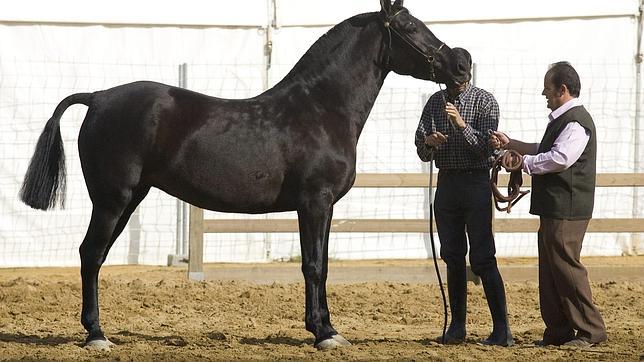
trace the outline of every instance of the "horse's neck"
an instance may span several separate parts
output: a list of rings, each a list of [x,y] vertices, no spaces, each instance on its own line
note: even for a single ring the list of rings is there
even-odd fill
[[[358,27],[347,25],[346,31],[331,31],[317,41],[326,43],[320,48],[326,51],[320,52],[314,50],[315,45],[305,54],[286,77],[276,87],[292,95],[301,95],[307,98],[301,101],[306,102],[313,101],[335,115],[341,114],[346,116],[345,121],[351,122],[355,126],[356,138],[359,136],[387,75],[388,71],[381,66],[383,53],[382,33],[377,24],[373,22]]]

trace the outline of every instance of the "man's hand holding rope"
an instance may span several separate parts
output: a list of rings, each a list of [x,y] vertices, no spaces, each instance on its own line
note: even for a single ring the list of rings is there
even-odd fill
[[[511,212],[511,207],[530,191],[520,191],[522,184],[522,172],[523,158],[521,154],[514,150],[505,150],[508,146],[511,140],[503,132],[493,131],[490,134],[489,144],[493,149],[502,149],[505,151],[498,152],[492,167],[492,173],[490,182],[495,204],[496,210]],[[509,195],[505,196],[499,191],[497,186],[498,180],[498,171],[503,167],[510,175],[510,179],[507,187]],[[507,203],[507,207],[500,207],[498,203]]]

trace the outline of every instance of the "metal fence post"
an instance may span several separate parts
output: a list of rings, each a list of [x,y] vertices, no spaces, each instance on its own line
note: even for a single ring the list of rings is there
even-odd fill
[[[635,59],[636,75],[634,135],[634,173],[640,173],[644,171],[641,155],[642,126],[641,122],[642,114],[642,89],[644,86],[642,82],[642,64],[644,60],[644,53],[642,49],[642,38],[644,26],[644,0],[640,0],[638,21],[636,50]],[[644,254],[644,240],[642,240],[641,234],[635,233],[631,236],[632,243],[631,244],[632,250],[628,250],[636,255]],[[637,218],[638,216],[640,194],[639,189],[635,187],[633,193],[633,199],[632,212],[633,218]]]

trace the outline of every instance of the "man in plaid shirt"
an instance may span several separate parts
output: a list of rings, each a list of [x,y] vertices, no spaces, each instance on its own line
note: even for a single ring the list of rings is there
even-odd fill
[[[417,152],[422,161],[435,160],[439,173],[434,205],[436,222],[441,245],[440,253],[447,266],[447,278],[451,317],[450,325],[445,337],[445,343],[462,343],[465,339],[467,283],[465,258],[469,242],[470,250],[469,255],[472,271],[480,276],[493,320],[493,330],[489,337],[480,343],[488,345],[513,346],[513,340],[509,326],[504,285],[496,263],[494,238],[492,231],[492,206],[489,173],[492,164],[488,130],[498,130],[499,106],[491,93],[470,84],[471,74],[471,55],[463,48],[452,48],[460,59],[464,72],[463,81],[431,96],[424,108],[415,137]]]

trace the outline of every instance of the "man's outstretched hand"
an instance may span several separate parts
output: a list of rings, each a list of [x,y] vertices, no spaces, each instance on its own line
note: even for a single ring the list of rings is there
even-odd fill
[[[508,145],[510,141],[507,135],[501,132],[497,131],[493,131],[491,135],[490,134],[489,143],[490,147],[494,148],[495,149],[505,149],[507,145]]]

